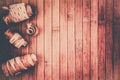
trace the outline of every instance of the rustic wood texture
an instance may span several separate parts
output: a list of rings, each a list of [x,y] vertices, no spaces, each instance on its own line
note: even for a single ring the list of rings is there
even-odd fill
[[[67,0],[67,24],[68,30],[67,28],[68,33],[68,37],[67,41],[68,45],[67,44],[68,48],[67,46],[68,52],[68,56],[67,54],[68,60],[68,68],[67,66],[68,70],[68,74],[67,72],[68,76],[67,74],[68,80],[75,80],[75,39],[74,32],[75,34],[74,30],[75,32],[74,28],[74,24],[75,20],[74,22],[75,17],[74,19],[74,13],[75,7],[74,6],[75,0]]]
[[[67,34],[67,27],[68,29],[67,24],[67,0],[60,0],[60,80],[67,80],[67,60],[68,62],[67,53],[68,55],[67,51],[68,53],[67,47],[67,43],[68,45],[67,40],[67,36],[68,32]]]
[[[119,80],[120,78],[118,74],[120,74],[120,68],[119,70],[120,66],[120,56],[119,51],[120,53],[120,47],[119,49],[120,45],[120,10],[119,12],[120,8],[120,4],[119,6],[120,1],[114,0],[114,10],[113,8],[114,12],[113,14],[114,14],[113,18],[114,16],[114,21],[113,26],[114,24],[113,29],[113,49],[114,55],[113,53],[114,60],[113,58],[114,66],[114,80]]]
[[[112,53],[113,55],[113,48],[112,50],[113,45],[112,38],[112,27],[113,13],[113,0],[106,0],[106,10],[105,8],[106,12],[106,16],[105,14],[106,19],[105,30],[106,31],[105,34],[105,44],[106,48],[105,46],[105,51],[106,55],[105,53],[106,65],[106,80],[113,80],[113,64],[112,66],[113,62],[112,60],[114,59],[112,59],[113,57]]]
[[[90,2],[92,1],[88,0],[83,0],[83,80],[89,80],[90,78],[90,70],[91,66],[90,65],[91,61],[90,56],[91,58],[90,54],[91,56],[91,46],[90,48],[91,44],[90,46],[91,39],[90,41],[91,30],[91,28],[90,24],[91,26],[90,21],[90,8],[91,10],[90,6],[91,8]]]
[[[11,53],[12,56],[8,56],[12,58],[12,57],[20,55],[20,53],[25,54],[35,53],[38,57],[38,64],[33,68],[31,68],[23,73],[19,75],[15,76],[5,77],[0,68],[0,80],[119,80],[120,78],[119,73],[120,75],[120,54],[119,56],[120,48],[120,40],[119,42],[120,36],[120,1],[118,0],[3,0],[5,1],[0,0],[0,7],[3,5],[9,5],[9,4],[22,2],[26,3],[30,3],[36,6],[37,8],[37,14],[32,20],[26,21],[36,24],[40,32],[39,33],[36,37],[31,36],[33,37],[28,36],[25,32],[26,27],[26,23],[24,23],[15,27],[11,28],[13,30],[18,32],[28,41],[29,45],[25,48],[17,49],[12,46],[7,47],[7,52]],[[8,48],[9,48],[11,49],[9,51]]]
[[[91,76],[91,80],[98,80],[98,0],[91,0],[91,74],[90,72]]]
[[[76,14],[75,19],[75,50],[76,56],[75,54],[76,60],[75,65],[76,65],[75,69],[76,67],[75,71],[76,69],[76,75],[75,76],[76,80],[83,80],[83,66],[82,68],[83,64],[83,39],[82,41],[83,36],[83,32],[82,28],[83,30],[83,25],[82,18],[83,12],[82,14],[83,10],[82,5],[83,1],[81,0],[77,0],[75,4],[75,16]]]
[[[59,19],[60,21],[59,16],[59,0],[52,0],[52,80],[59,80],[59,32],[60,34],[59,27],[60,29],[59,23]]]
[[[45,78],[45,62],[44,64],[45,60],[45,48],[44,50],[45,44],[45,28],[44,19],[45,21],[44,17],[45,19],[44,14],[45,16],[44,11],[44,0],[37,0],[37,7],[39,7],[38,11],[37,20],[37,26],[40,26],[38,27],[40,30],[40,34],[42,35],[38,35],[37,38],[37,43],[38,41],[40,45],[37,45],[37,50],[36,48],[37,52],[37,56],[39,57],[38,60],[39,64],[38,62],[37,71],[38,71],[36,76],[37,78],[37,80],[44,80]],[[42,52],[39,52],[40,51]]]
[[[99,75],[98,79],[101,80],[105,80],[105,11],[106,13],[105,8],[106,1],[104,0],[99,0],[99,6],[97,7],[99,7],[98,11],[99,9],[98,18],[98,27],[99,25],[98,30],[98,77]]]
[[[45,52],[45,80],[52,80],[52,0],[44,0],[44,15],[45,13],[44,17],[45,15],[45,21],[44,19],[45,23],[44,21],[45,27],[45,48],[44,46]]]

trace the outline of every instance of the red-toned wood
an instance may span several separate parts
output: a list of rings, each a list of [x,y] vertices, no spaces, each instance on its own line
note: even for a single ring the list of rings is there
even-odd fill
[[[113,45],[112,38],[112,26],[113,12],[113,0],[106,0],[106,21],[105,34],[105,46],[106,46],[105,50],[106,56],[105,54],[106,60],[106,80],[113,80],[113,69],[112,60],[113,56],[112,49]]]
[[[38,63],[35,67],[35,68],[30,69],[23,73],[17,76],[14,76],[6,78],[2,73],[0,70],[0,80],[119,80],[120,69],[119,52],[119,42],[120,36],[119,34],[120,30],[119,28],[120,22],[119,18],[120,14],[119,9],[120,11],[119,0],[5,0],[4,2],[0,0],[0,4],[8,5],[9,4],[16,3],[20,2],[31,3],[37,7],[38,9],[38,15],[30,22],[32,22],[37,25],[40,31],[39,35],[36,37],[29,37],[29,36],[25,34],[25,29],[26,23],[19,25],[13,29],[19,32],[29,43],[27,47],[19,49],[17,49],[12,46],[10,53],[14,56],[18,55],[20,55],[16,53],[21,53],[25,54],[34,53],[38,56]]]
[[[105,80],[105,11],[106,13],[105,8],[105,0],[99,0],[99,9],[98,13],[99,11],[98,16],[98,27],[99,25],[98,30],[98,70],[99,80]]]
[[[25,35],[26,25],[26,23],[23,23],[22,26],[22,32],[24,36],[24,37],[27,41],[28,43],[29,41],[29,37],[26,33]],[[21,75],[21,80],[29,80],[29,71],[27,71],[25,72]],[[26,47],[22,49],[22,54],[29,54],[29,45],[27,46]],[[22,0],[22,2],[27,3],[28,3],[28,0]]]
[[[25,72],[21,74],[21,79],[24,80],[29,80],[29,70],[25,71]],[[22,48],[22,54],[29,54],[29,46],[24,47],[26,48]],[[26,23],[22,24],[22,27],[23,35],[26,29],[26,24],[24,24]],[[29,36],[25,34],[24,36],[27,41],[28,43],[29,41]]]
[[[114,20],[114,21],[113,25],[114,23],[113,30],[113,44],[114,42],[113,46],[114,60],[114,80],[119,80],[120,78],[119,73],[120,75],[120,56],[119,58],[120,54],[119,56],[120,52],[119,54],[120,50],[120,40],[119,42],[120,38],[120,4],[119,6],[120,1],[114,0],[114,12],[113,10],[114,14],[114,18],[113,16]]]
[[[59,0],[52,0],[52,80],[59,80]]]
[[[91,74],[90,72],[91,76],[91,80],[98,80],[98,0],[91,0]]]
[[[83,0],[83,80],[90,80],[90,30],[91,32],[90,23],[90,0]]]
[[[52,40],[52,30],[51,32],[52,28],[52,10],[51,12],[52,5],[52,1],[50,0],[44,0],[44,12],[45,16],[44,14],[45,18],[45,80],[52,80],[52,49],[51,51],[52,47],[52,42],[51,44]]]
[[[60,64],[59,62],[60,68],[60,80],[67,80],[67,0],[60,0]]]
[[[22,49],[18,49],[12,46],[11,51],[11,53],[10,53],[13,57],[12,58],[17,56],[18,54],[19,56],[19,52],[21,54]],[[14,30],[18,30],[15,32],[21,33],[22,32],[21,27],[21,25],[19,25],[15,27],[11,27],[11,31]],[[21,80],[21,74],[17,76],[11,76],[10,75],[9,80]],[[12,0],[8,0],[10,1],[5,1],[7,2],[6,5],[8,5],[21,2],[21,0],[16,0],[18,1]]]
[[[29,45],[29,53],[27,54],[29,54],[33,53],[37,55],[37,49],[36,51],[37,47],[37,38],[33,36],[33,38],[31,35]],[[36,69],[37,71],[36,67],[37,69],[36,65],[33,69],[32,67],[29,73],[29,80],[34,80],[32,79],[37,80],[36,77]],[[36,8],[37,6],[37,0],[29,0],[28,2],[35,6]],[[35,25],[37,25],[36,16],[31,20],[33,21],[29,21]]]
[[[67,39],[68,47],[68,56],[67,54],[68,58],[68,75],[67,73],[68,77],[68,80],[75,80],[75,33],[74,35],[75,31],[74,33],[75,29],[73,28],[75,28],[74,24],[75,20],[74,13],[75,5],[74,4],[75,0],[68,0],[67,3],[67,19],[68,23],[67,21],[68,31],[68,41]]]
[[[11,52],[12,50],[11,55],[13,55],[13,57],[15,57],[22,53],[22,49],[18,49],[14,47],[15,48],[11,48]],[[14,31],[15,29],[18,34],[19,32],[21,36],[22,34],[21,35],[22,30],[21,27],[23,26],[21,25],[19,25],[15,27],[11,27],[11,32],[13,30]],[[10,75],[9,80],[21,80],[21,74],[17,76],[11,76]],[[7,5],[16,3],[20,3],[22,1],[20,0],[15,1],[17,0],[8,0],[12,2],[8,2]]]
[[[1,8],[4,4],[4,2],[2,1],[0,1],[0,6]]]
[[[45,28],[44,23],[44,16],[45,18],[44,13],[44,0],[37,0],[37,8],[38,12],[37,19],[37,26],[39,29],[39,35],[37,37],[37,44],[40,44],[36,46],[38,47],[36,48],[37,52],[38,60],[37,70],[37,74],[36,77],[37,75],[37,80],[44,80],[45,78],[45,70],[44,66],[45,62],[44,64],[45,60],[44,62],[45,56],[45,36],[44,38],[45,34],[45,30],[44,26]]]
[[[119,80],[120,78],[119,73],[120,75],[120,69],[119,71],[120,66],[119,53],[119,46],[120,48],[119,43],[119,38],[120,40],[119,36],[120,37],[119,31],[120,33],[119,24],[120,23],[116,23],[114,26],[114,39],[113,37],[114,43],[114,47],[113,45],[114,49],[113,47],[114,51],[113,54],[114,52],[114,80]]]
[[[76,48],[75,46],[76,58],[76,64],[75,62],[76,70],[76,78],[75,76],[76,80],[83,80],[83,27],[82,18],[83,12],[82,14],[83,8],[83,4],[82,6],[83,1],[81,0],[76,0],[75,7],[75,42]]]

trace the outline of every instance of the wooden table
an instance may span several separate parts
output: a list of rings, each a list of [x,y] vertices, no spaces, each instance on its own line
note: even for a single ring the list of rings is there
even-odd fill
[[[1,0],[0,1],[1,6],[4,5],[21,2],[30,3],[36,6],[38,10],[38,14],[31,22],[37,25],[40,31],[39,35],[36,37],[30,37],[25,34],[25,23],[22,24],[17,27],[14,27],[15,30],[22,34],[25,39],[30,43],[27,47],[19,49],[13,48],[13,46],[9,46],[10,48],[6,47],[7,53],[9,52],[15,56],[19,53],[35,53],[38,57],[38,64],[34,67],[36,68],[32,68],[17,76],[13,76],[6,78],[0,71],[0,80],[119,80],[120,78],[119,73],[120,75],[120,48],[120,41],[119,43],[120,37],[120,4],[119,6],[120,2],[119,0],[3,0],[5,1]],[[2,44],[1,42],[0,45]]]

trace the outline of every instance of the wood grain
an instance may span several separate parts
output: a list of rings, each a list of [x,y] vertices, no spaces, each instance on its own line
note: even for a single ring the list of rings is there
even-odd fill
[[[91,80],[98,80],[98,0],[93,1],[95,0],[91,0]]]
[[[74,27],[75,29],[74,25],[75,19],[74,14],[75,4],[74,6],[75,0],[68,0],[67,3],[67,19],[68,23],[67,21],[68,31],[68,40],[67,38],[68,48],[67,46],[68,50],[68,56],[67,54],[68,58],[68,80],[75,80],[75,33],[74,35],[75,32]]]
[[[60,64],[59,62],[60,68],[60,80],[67,80],[67,50],[68,52],[67,47],[67,35],[68,37],[67,33],[68,35],[67,30],[67,0],[60,0]]]
[[[52,0],[52,80],[59,80],[59,0]]]
[[[29,71],[27,71],[23,73],[21,77],[21,80],[29,80]],[[29,54],[29,45],[27,46],[26,47],[22,49],[22,54]],[[26,23],[23,23],[22,26],[22,33],[25,33],[26,27]],[[27,41],[28,43],[29,41],[29,36],[25,34],[24,35],[24,36]],[[21,0],[23,1],[21,2],[28,3],[28,0]]]
[[[29,54],[31,54],[32,53],[37,55],[37,49],[36,51],[37,47],[37,38],[36,37],[32,37],[31,35],[29,45]],[[36,67],[37,69],[36,65],[35,67],[31,68],[29,75],[29,80],[34,80],[32,79],[37,80],[36,77],[36,69],[37,71]],[[29,3],[35,6],[36,8],[37,4],[37,1],[35,0],[29,0]],[[37,24],[36,17],[36,16],[31,20],[33,21],[29,21],[35,25]]]
[[[106,13],[105,8],[106,1],[104,0],[99,0],[99,7],[98,20],[98,27],[99,25],[98,30],[98,70],[99,80],[105,80],[105,11]]]
[[[16,56],[21,55],[16,53],[20,53],[24,54],[35,53],[38,57],[38,64],[34,67],[36,68],[31,68],[23,73],[17,76],[14,76],[6,78],[0,71],[0,79],[3,80],[58,80],[119,80],[120,69],[119,53],[120,43],[119,45],[120,33],[120,27],[119,29],[120,23],[120,4],[119,6],[120,1],[118,0],[5,0],[4,2],[0,1],[1,6],[2,5],[9,5],[9,4],[22,2],[26,3],[30,3],[36,6],[38,11],[38,13],[35,18],[33,18],[30,22],[34,23],[38,28],[40,32],[37,37],[32,37],[28,36],[25,32],[26,27],[26,22],[13,28],[13,29],[21,34],[29,43],[28,47],[18,49],[11,47],[11,52],[13,56]]]
[[[45,13],[44,11],[45,17],[45,80],[52,80],[52,49],[51,51],[52,47],[52,42],[51,44],[52,40],[52,22],[51,24],[52,20],[52,4],[51,6],[52,2],[51,0],[46,0],[44,1],[45,7],[44,5],[45,9],[44,8]]]
[[[119,55],[120,49],[119,50],[120,44],[120,10],[119,12],[120,8],[120,4],[119,6],[120,1],[114,0],[114,12],[113,10],[114,13],[113,19],[114,18],[113,26],[114,24],[113,29],[113,50],[114,56],[113,54],[114,58],[113,57],[114,61],[114,80],[119,80],[120,78],[119,73],[120,75],[120,68],[119,70],[120,66],[120,53]]]
[[[10,48],[12,49],[11,52],[12,50],[11,55],[13,55],[13,57],[15,57],[19,55],[20,54],[22,54],[22,49],[18,49],[16,47]],[[12,30],[12,29],[17,31],[14,31],[20,34],[21,36],[22,34],[21,35],[22,31],[22,27],[21,29],[22,25],[17,25],[16,27],[12,27],[11,25],[11,32]],[[12,76],[8,79],[11,80],[21,80],[21,74],[17,76]],[[22,1],[20,0],[16,0],[18,1],[12,0],[9,1],[11,2],[8,1],[7,5],[16,3],[20,3]]]
[[[113,80],[113,61],[112,60],[113,56],[112,49],[113,51],[112,47],[113,49],[112,35],[112,25],[113,11],[113,0],[106,0],[106,4],[107,2],[106,7],[106,22],[105,26],[106,24],[105,31],[105,46],[106,46],[105,50],[106,56],[105,54],[106,62],[106,80]]]
[[[45,78],[45,67],[44,69],[45,65],[44,67],[45,63],[44,64],[45,60],[44,62],[45,58],[45,36],[44,38],[45,34],[45,30],[44,19],[45,15],[44,17],[44,0],[37,0],[37,8],[38,12],[37,19],[37,26],[39,30],[39,33],[37,37],[37,44],[40,44],[38,45],[37,46],[37,50],[36,48],[37,52],[38,60],[37,70],[37,74],[36,77],[37,75],[37,80],[44,80]]]
[[[91,30],[90,25],[90,0],[84,0],[83,3],[83,80],[89,80],[90,78],[90,54],[91,56],[90,49],[90,35],[91,31],[90,28]]]
[[[76,64],[75,62],[76,70],[76,75],[75,76],[76,80],[83,80],[83,20],[82,22],[83,16],[82,18],[83,12],[82,13],[83,9],[83,4],[82,6],[83,1],[81,0],[76,0],[75,7],[75,52],[76,56],[75,54],[76,58]]]

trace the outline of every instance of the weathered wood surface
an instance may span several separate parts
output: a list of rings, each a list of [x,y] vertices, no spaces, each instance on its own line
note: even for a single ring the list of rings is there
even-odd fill
[[[38,36],[36,37],[30,37],[24,33],[25,29],[26,23],[23,23],[23,24],[13,28],[13,30],[16,30],[23,35],[23,36],[29,43],[30,44],[26,47],[21,49],[17,49],[12,46],[8,45],[6,45],[10,43],[8,42],[2,46],[0,45],[1,50],[2,50],[2,47],[6,47],[6,51],[2,51],[0,51],[7,54],[8,53],[12,53],[7,57],[11,58],[14,57],[18,53],[27,53],[27,54],[31,53],[35,53],[38,57],[38,64],[33,68],[32,68],[17,76],[5,77],[0,69],[0,80],[119,80],[120,78],[119,73],[120,75],[120,57],[119,53],[120,47],[120,41],[119,43],[120,35],[120,1],[118,0],[4,0],[0,0],[0,7],[3,5],[9,5],[7,4],[17,3],[21,2],[30,3],[36,6],[38,11],[38,15],[30,21],[33,23],[39,28],[40,32]],[[9,58],[4,58],[7,59]]]

